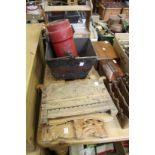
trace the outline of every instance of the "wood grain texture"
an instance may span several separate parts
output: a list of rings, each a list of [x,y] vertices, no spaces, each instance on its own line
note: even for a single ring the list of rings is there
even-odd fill
[[[94,47],[98,60],[102,60],[113,59],[118,59],[119,57],[115,51],[113,47],[109,42],[105,41],[97,41],[99,42],[94,42],[92,43]]]
[[[35,144],[34,145],[35,125],[35,119],[36,113],[35,112],[36,107],[36,103],[37,99],[36,100],[37,95],[36,88],[37,84],[39,84],[41,80],[41,75],[44,64],[44,60],[43,62],[44,57],[43,42],[42,44],[41,32],[42,24],[29,24],[27,25],[26,26],[26,136],[27,150],[34,150]]]
[[[97,119],[99,118],[87,117],[88,118],[82,117],[84,118],[78,117],[76,119],[68,120],[61,122],[61,124],[57,124],[56,120],[50,120],[53,121],[52,125],[46,125],[42,126],[41,133],[41,138],[42,142],[47,142],[45,143],[52,141],[56,141],[60,139],[65,139],[63,140],[72,139],[83,139],[89,137],[102,137],[102,138],[107,136],[106,132],[104,129],[104,123],[99,120]]]
[[[70,139],[61,139],[61,138],[55,141],[53,141],[43,142],[41,137],[41,133],[43,128],[41,127],[38,128],[38,142],[40,146],[45,147],[49,147],[49,148],[54,145],[67,144],[65,145],[80,144],[95,144],[104,143],[120,141],[128,140],[129,138],[129,132],[128,128],[124,129],[121,128],[118,121],[116,117],[115,116],[113,121],[104,123],[104,130],[106,131],[107,137],[101,138],[93,137],[89,137],[82,139],[78,139],[74,138]]]
[[[66,144],[64,145],[81,144],[93,144],[110,142],[126,140],[128,139],[128,129],[122,129],[120,126],[118,121],[114,115],[114,117],[110,116],[106,114],[105,115],[103,114],[103,117],[97,116],[98,115],[102,115],[101,113],[97,114],[93,114],[78,116],[67,117],[56,119],[50,119],[46,122],[48,125],[43,126],[41,122],[41,118],[42,116],[40,115],[38,130],[37,139],[38,144],[43,147],[53,148],[53,146],[57,145]],[[81,119],[85,118],[86,120],[87,118],[99,120],[103,123],[103,126],[107,136],[103,137],[105,138],[90,137],[86,137],[83,139],[78,139],[73,136],[73,138],[65,138],[67,139],[61,138],[56,139],[58,140],[50,141],[43,141],[42,132],[46,127],[54,126],[54,124],[62,124],[67,121],[68,122],[72,121],[73,120],[77,120],[78,118]],[[65,81],[63,80],[61,81],[54,79],[50,73],[49,69],[50,68],[46,67],[44,82],[44,88],[48,88],[49,85],[54,84],[60,84],[64,85],[65,83]],[[98,80],[100,77],[93,67],[86,78],[89,79]],[[49,114],[45,112],[44,114],[47,116]],[[51,134],[52,130],[48,133]],[[47,138],[50,138],[50,136],[47,136]]]
[[[125,51],[122,46],[121,44],[128,44],[129,42],[129,33],[116,33],[115,36],[113,46],[114,48],[121,60],[121,63],[120,64],[124,72],[129,73],[129,58],[125,52]]]
[[[126,19],[129,19],[129,8],[123,8],[122,10],[122,14],[125,14],[126,15]]]
[[[123,77],[124,75],[123,71],[122,70],[118,64],[113,62],[113,60],[102,60],[100,61],[99,62],[99,71],[100,75],[105,75],[109,81],[113,81],[120,77]]]
[[[62,11],[91,11],[92,9],[92,4],[90,0],[87,5],[73,5],[59,6],[49,6],[47,2],[45,1],[43,5],[45,12],[49,12]]]
[[[93,113],[95,114],[82,115],[71,117],[56,119],[52,119],[48,121],[48,124],[51,125],[55,125],[62,124],[67,121],[67,122],[72,120],[81,119],[85,119],[83,118],[88,119],[95,119],[100,121],[104,123],[105,122],[109,122],[113,120],[113,117],[110,115],[106,113]]]
[[[26,155],[46,155],[46,153],[45,149],[38,146],[37,146],[35,150],[34,151],[26,152]]]
[[[88,79],[79,80],[67,81],[63,83],[56,83],[50,84],[47,88],[43,89],[42,93],[42,97],[41,112],[45,113],[46,109],[47,111],[47,115],[42,115],[43,123],[45,119],[56,118],[72,116],[78,115],[87,114],[98,112],[110,112],[111,115],[115,115],[117,114],[117,110],[105,86],[102,78],[98,80]]]
[[[111,8],[107,8],[103,5],[100,3],[99,4],[99,13],[102,18],[106,21],[108,21],[110,16],[113,15],[119,15],[121,12],[122,8],[120,7],[116,8],[112,8],[111,6]]]
[[[42,28],[42,24],[27,24],[26,27],[26,90],[28,90],[27,88],[29,83],[30,77],[32,71],[33,63],[34,63],[37,50],[37,49],[39,42],[41,32]]]

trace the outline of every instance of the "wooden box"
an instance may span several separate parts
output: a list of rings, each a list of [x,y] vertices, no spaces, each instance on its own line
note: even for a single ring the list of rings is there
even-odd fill
[[[97,57],[98,60],[107,60],[111,59],[109,60],[115,59],[119,59],[119,58],[113,47],[110,43],[111,42],[105,41],[100,41],[96,42],[93,42],[93,46],[95,50]]]
[[[120,64],[124,72],[129,73],[129,58],[125,51],[125,48],[124,50],[123,45],[125,45],[129,46],[129,33],[116,33],[115,35],[114,42],[113,46],[114,48],[121,60],[121,63]]]
[[[31,151],[35,149],[35,138],[36,118],[37,115],[36,110],[37,112],[36,107],[39,106],[37,99],[37,92],[36,88],[37,86],[41,81],[42,77],[42,73],[44,65],[44,53],[43,44],[41,36],[42,24],[27,24],[26,27],[26,145],[27,151]]]
[[[100,2],[99,7],[99,15],[104,19],[102,20],[108,21],[109,17],[109,16],[114,15],[119,15],[121,13],[122,7],[109,7],[111,8],[106,7],[102,4]]]

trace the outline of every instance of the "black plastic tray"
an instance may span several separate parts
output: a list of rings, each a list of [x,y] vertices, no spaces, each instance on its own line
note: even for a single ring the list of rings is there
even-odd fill
[[[97,57],[95,51],[89,38],[76,38],[74,39],[78,53],[79,57],[70,57],[72,56],[61,57],[57,58],[51,45],[48,38],[47,39],[46,46],[46,50],[45,59],[47,64],[51,70],[51,74],[57,79],[62,80],[81,79],[86,77],[88,74],[93,65],[97,63]]]

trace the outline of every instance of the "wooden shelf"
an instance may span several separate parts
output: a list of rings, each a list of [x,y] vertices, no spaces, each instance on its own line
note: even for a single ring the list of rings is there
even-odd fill
[[[48,2],[45,1],[43,5],[44,5],[43,8],[44,6],[44,10],[45,12],[49,12],[64,11],[91,11],[92,9],[92,3],[90,2],[86,5],[73,5],[59,6],[50,6],[49,7]]]

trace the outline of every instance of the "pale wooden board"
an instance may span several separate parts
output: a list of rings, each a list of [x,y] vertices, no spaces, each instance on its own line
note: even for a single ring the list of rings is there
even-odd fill
[[[27,24],[26,27],[26,138],[27,150],[33,150],[35,146],[34,142],[35,128],[35,118],[34,120],[36,113],[35,109],[36,107],[36,99],[37,95],[36,88],[37,84],[39,84],[41,79],[41,74],[44,64],[43,59],[44,55],[43,44],[41,38],[41,32],[42,24]]]
[[[121,60],[121,63],[120,64],[122,68],[124,71],[125,72],[129,73],[129,58],[125,52],[125,51],[122,47],[120,43],[120,42],[124,41],[122,42],[129,42],[129,33],[115,33],[115,36],[113,46],[114,48]]]
[[[87,138],[80,140],[75,139],[71,139],[63,140],[65,139],[60,139],[56,141],[46,142],[42,142],[41,137],[41,132],[42,126],[41,128],[40,123],[41,119],[40,118],[38,129],[37,140],[39,144],[43,147],[48,147],[50,148],[58,144],[58,145],[61,144],[71,145],[72,144],[94,144],[101,143],[112,142],[119,141],[128,140],[129,136],[128,135],[128,128],[126,129],[122,129],[116,117],[114,117],[113,121],[105,123],[104,124],[104,128],[107,134],[107,137],[103,138]],[[63,83],[64,85],[65,81],[63,80],[59,81],[59,80],[54,79],[49,71],[49,69],[46,65],[46,68],[44,82],[45,87],[47,87],[52,83]],[[89,73],[87,77],[88,78],[95,79],[99,79],[99,76],[97,72],[96,72],[94,68],[92,68],[92,69]]]
[[[105,112],[109,111],[112,115],[116,115],[118,111],[117,111],[116,107],[111,98],[103,82],[103,78],[96,79],[92,79],[91,75],[88,75],[86,79],[81,79],[70,81],[64,81],[60,82],[56,81],[51,83],[47,86],[43,90],[41,109],[42,122],[45,122],[45,119],[54,118],[66,117],[84,114],[88,114],[98,112]],[[52,81],[53,77],[51,80]]]
[[[120,141],[128,140],[129,138],[129,131],[128,127],[127,129],[122,129],[116,117],[114,117],[114,120],[110,122],[104,123],[104,128],[108,136],[104,138],[88,138],[79,140],[77,139],[60,139],[55,141],[47,142],[42,142],[41,138],[40,135],[41,137],[40,131],[41,133],[41,128],[38,128],[38,135],[37,139],[40,146],[45,147],[49,147],[49,148],[54,145],[59,144],[57,145],[62,144],[70,145],[75,144],[93,144],[104,143]]]
[[[97,117],[95,117],[91,114],[92,115],[83,115],[83,117],[79,116],[78,116],[68,119],[65,120],[65,118],[60,119],[56,119],[50,120],[50,125],[43,125],[41,130],[41,139],[43,142],[47,142],[54,141],[58,139],[75,139],[73,138],[79,139],[83,139],[87,137],[103,137],[107,136],[106,132],[104,129],[104,122],[108,122],[113,120],[113,117],[111,120],[111,116],[107,114],[101,113],[96,115]],[[99,116],[103,117],[101,122],[100,119]],[[92,136],[92,130],[94,134]],[[51,124],[52,121],[52,126]],[[108,121],[107,119],[108,117]]]
[[[129,33],[115,33],[115,38],[119,40],[128,40],[129,42]]]
[[[39,41],[42,28],[43,24],[27,24],[26,27],[26,91],[28,87],[28,86],[31,73],[34,61],[36,54],[37,49]]]
[[[55,125],[65,123],[63,122],[79,119],[94,119],[99,120],[103,122],[109,122],[113,120],[113,117],[110,115],[106,113],[94,113],[96,114],[82,115],[71,117],[64,118],[58,119],[50,119],[48,122],[49,125]]]
[[[49,6],[47,2],[45,1],[43,5],[45,12],[49,12],[53,11],[51,12],[60,11],[91,11],[92,9],[92,5],[91,1],[86,5],[73,5],[59,6]]]
[[[38,146],[37,146],[35,150],[34,151],[26,152],[26,155],[46,155],[46,153],[45,149]]]

